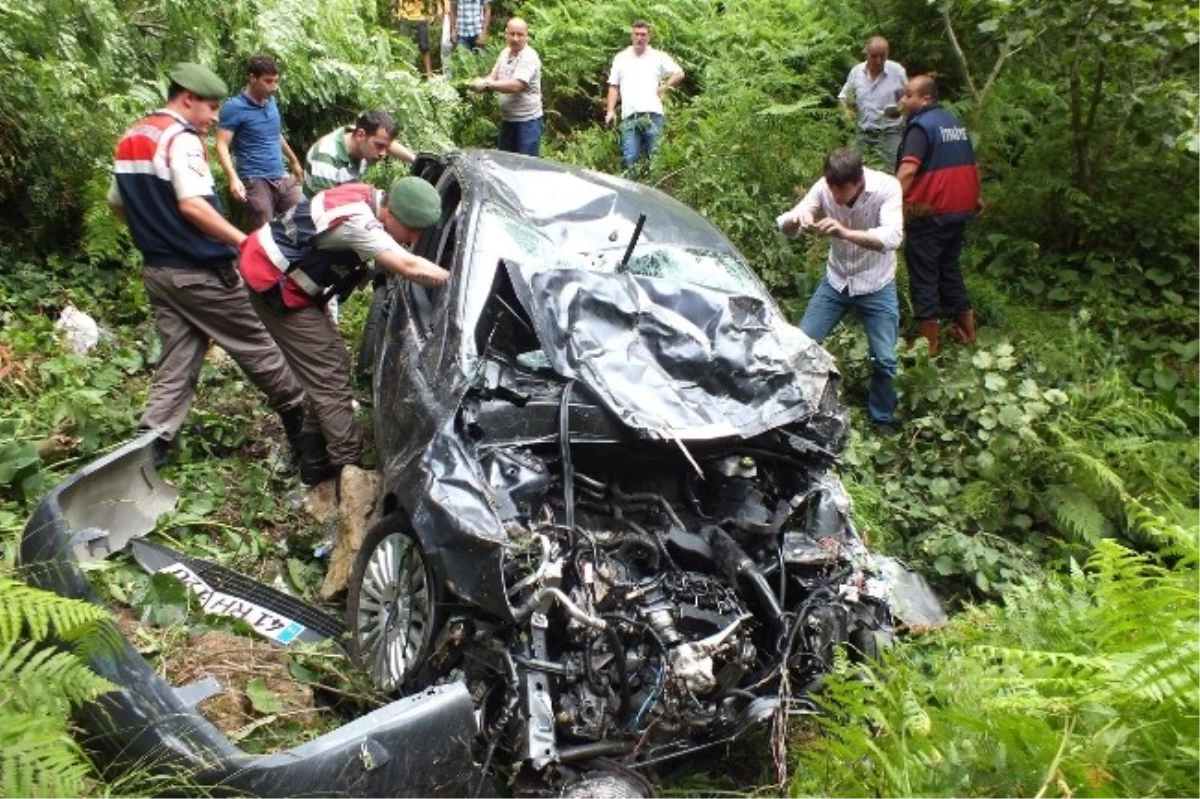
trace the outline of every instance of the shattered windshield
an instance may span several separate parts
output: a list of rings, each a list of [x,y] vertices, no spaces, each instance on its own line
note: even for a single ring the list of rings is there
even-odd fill
[[[731,254],[668,246],[647,245],[636,248],[628,264],[628,271],[634,275],[672,280],[736,294],[758,295],[757,283],[750,275],[744,264]],[[623,256],[623,251],[607,251],[592,260],[592,269],[603,272],[615,272]]]
[[[480,218],[482,235],[478,238],[489,256],[508,259],[536,269],[578,269],[602,273],[616,273],[633,233],[633,226],[627,220],[613,217],[560,227],[544,226],[537,228],[504,213],[483,213]],[[644,234],[627,267],[631,274],[686,283],[732,294],[743,294],[770,301],[761,284],[741,258],[734,253],[652,242]]]

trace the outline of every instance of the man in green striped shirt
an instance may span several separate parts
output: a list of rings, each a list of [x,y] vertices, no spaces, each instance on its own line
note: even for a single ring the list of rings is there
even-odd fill
[[[341,184],[358,181],[363,170],[388,155],[410,164],[416,159],[413,152],[395,140],[398,126],[394,118],[387,111],[373,110],[360,115],[354,127],[339,128],[320,138],[308,151],[306,158],[303,191],[310,198],[320,192]]]

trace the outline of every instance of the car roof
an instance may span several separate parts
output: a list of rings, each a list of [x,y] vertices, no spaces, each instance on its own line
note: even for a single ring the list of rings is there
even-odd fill
[[[539,230],[552,241],[571,241],[573,250],[583,253],[627,245],[640,213],[647,215],[638,245],[657,244],[728,253],[744,261],[737,249],[720,231],[697,212],[659,190],[627,179],[548,160],[491,150],[463,150],[449,157],[472,200],[488,203]]]

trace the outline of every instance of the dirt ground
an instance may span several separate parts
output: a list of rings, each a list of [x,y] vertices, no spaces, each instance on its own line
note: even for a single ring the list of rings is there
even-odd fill
[[[260,639],[212,629],[192,636],[181,630],[175,632],[143,627],[127,609],[118,614],[118,625],[124,635],[141,650],[151,638],[157,644],[149,654],[159,674],[176,688],[207,678],[214,677],[223,690],[196,706],[203,717],[236,742],[252,737],[263,751],[278,750],[295,744],[297,730],[320,731],[331,718],[328,709],[317,706],[312,688],[296,680],[289,672],[289,653],[287,649]],[[256,707],[248,692],[251,680],[262,680],[267,700]]]

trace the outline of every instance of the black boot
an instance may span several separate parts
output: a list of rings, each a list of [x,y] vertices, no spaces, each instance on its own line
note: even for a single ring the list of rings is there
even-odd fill
[[[293,459],[297,463],[301,462],[303,450],[302,446],[303,428],[305,413],[304,404],[302,403],[279,412],[280,417]]]
[[[339,470],[331,464],[327,451],[326,442],[321,431],[307,431],[302,434],[300,441],[299,471],[301,481],[304,485],[313,486],[335,477]]]
[[[161,438],[157,438],[152,442],[153,459],[153,463],[155,470],[159,470],[165,467],[169,458],[172,442]]]

